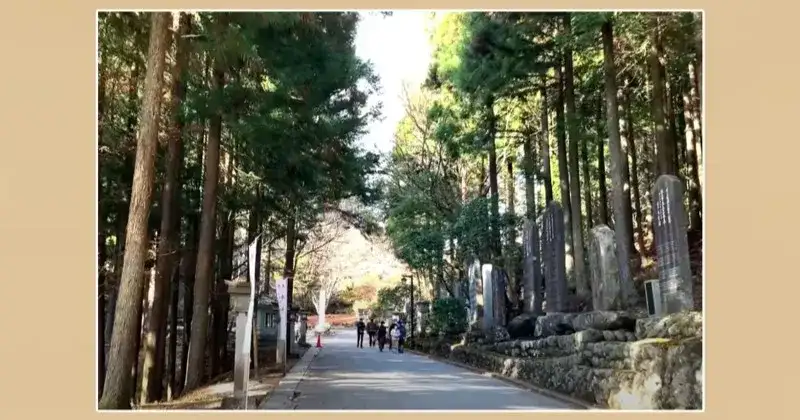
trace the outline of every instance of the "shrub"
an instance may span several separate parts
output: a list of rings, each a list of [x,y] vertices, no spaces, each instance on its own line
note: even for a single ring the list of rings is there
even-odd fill
[[[453,298],[445,298],[443,299],[438,299],[433,302],[429,320],[431,332],[435,335],[455,335],[464,332],[467,326],[466,314],[464,305],[459,299]]]
[[[403,308],[403,304],[411,292],[410,285],[398,284],[400,285],[391,286],[380,289],[377,293],[377,300],[370,307],[373,313],[380,314],[390,313],[404,309]]]

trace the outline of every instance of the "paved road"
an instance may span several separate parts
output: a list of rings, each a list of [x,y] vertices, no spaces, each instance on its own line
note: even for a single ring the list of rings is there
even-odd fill
[[[382,353],[375,348],[369,348],[366,336],[364,349],[355,348],[355,331],[339,331],[335,336],[323,338],[323,348],[311,364],[307,373],[296,389],[300,393],[295,400],[297,410],[527,410],[570,409],[575,407],[543,395],[515,387],[505,382],[454,366],[409,353],[400,354],[386,350]]]

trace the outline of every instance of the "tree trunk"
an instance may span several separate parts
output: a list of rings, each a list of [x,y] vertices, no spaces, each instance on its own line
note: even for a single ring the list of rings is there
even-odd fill
[[[684,110],[683,111],[685,122],[685,145],[689,170],[689,176],[687,177],[689,202],[690,229],[702,232],[702,194],[700,184],[699,168],[696,144],[693,127],[694,126],[693,115],[691,108],[690,92],[685,92],[682,97]]]
[[[695,40],[695,45],[697,65],[697,71],[695,77],[690,81],[695,84],[698,99],[701,98],[703,93],[702,88],[703,76],[703,15],[699,12],[693,12],[695,16],[697,38]],[[700,114],[702,110],[702,103],[698,101],[695,105]]]
[[[162,195],[161,243],[159,244],[156,268],[155,291],[146,326],[144,344],[145,348],[140,387],[140,404],[162,399],[163,394],[163,378],[166,326],[169,303],[169,286],[176,262],[179,243],[180,219],[180,175],[183,159],[182,133],[184,124],[181,114],[181,107],[186,88],[184,77],[188,59],[188,53],[184,36],[189,30],[191,16],[185,13],[179,15],[180,23],[175,37],[176,49],[176,57],[172,72],[171,112],[172,124],[169,134],[165,179]]]
[[[569,172],[570,192],[573,245],[575,286],[578,297],[582,300],[590,299],[590,290],[584,256],[584,250],[582,234],[582,224],[579,170],[579,158],[578,153],[579,143],[578,124],[575,106],[573,79],[573,65],[572,52],[570,48],[565,48],[565,92],[567,127],[569,134]],[[567,13],[564,19],[564,27],[567,37],[571,36],[571,15]]]
[[[508,215],[507,219],[509,223],[507,227],[507,238],[508,242],[506,254],[506,269],[508,280],[507,294],[513,309],[515,310],[519,308],[520,299],[519,292],[519,282],[516,273],[516,269],[519,265],[516,259],[516,238],[515,225],[513,224],[515,213],[515,186],[513,168],[513,157],[510,152],[506,158],[507,179],[506,183],[506,187],[508,198],[508,204],[506,214]]]
[[[488,136],[487,141],[489,160],[489,179],[491,207],[491,224],[492,246],[493,256],[498,264],[502,255],[500,233],[499,208],[499,198],[498,175],[496,148],[496,117],[493,110],[494,102],[493,98],[490,98],[487,103],[488,121]]]
[[[703,142],[701,121],[702,117],[701,108],[702,102],[698,94],[699,90],[698,75],[695,66],[689,62],[688,70],[690,81],[690,87],[688,100],[691,105],[691,118],[693,133],[693,137],[695,145],[694,152],[697,158],[698,166],[698,174],[700,190],[703,186],[703,177],[702,140]],[[699,73],[699,65],[698,70]]]
[[[264,282],[265,282],[264,288],[267,295],[269,295],[270,286],[272,281],[273,268],[272,265],[272,242],[267,243],[267,258],[265,274],[265,278]]]
[[[219,275],[213,285],[214,289],[213,293],[212,310],[213,317],[212,321],[213,331],[211,335],[211,376],[215,377],[224,371],[228,365],[227,360],[227,345],[229,334],[229,315],[230,300],[224,280],[231,279],[239,273],[241,261],[238,246],[243,245],[235,243],[238,229],[238,217],[239,209],[232,205],[228,210],[223,222],[223,232],[221,236],[224,241],[219,258]],[[228,152],[224,152],[224,170],[221,174],[221,180],[226,190],[230,190],[235,183],[235,148]]]
[[[222,350],[225,346],[227,326],[224,321],[224,309],[223,304],[225,292],[225,279],[232,279],[233,275],[234,229],[235,220],[232,212],[223,212],[220,233],[221,246],[219,248],[217,256],[219,275],[212,285],[211,311],[212,317],[211,322],[212,328],[209,353],[210,357],[210,373],[213,378],[221,373],[222,357]]]
[[[684,136],[686,124],[684,109],[684,104],[682,100],[682,92],[679,88],[681,85],[678,75],[675,75],[674,79],[670,84],[670,89],[673,106],[673,119],[675,127],[676,137],[675,136],[676,167],[681,176],[684,176],[684,172],[688,165],[687,162],[686,149],[683,135]]]
[[[641,162],[640,169],[640,179],[642,180],[644,196],[642,202],[646,204],[643,208],[644,217],[650,216],[652,221],[652,205],[651,188],[654,184],[657,172],[658,172],[657,163],[656,152],[654,148],[656,141],[655,125],[651,119],[648,124],[650,129],[649,133],[645,134],[646,138],[641,142],[641,153],[639,156]],[[643,228],[651,239],[646,254],[652,256],[655,252],[652,231],[652,223],[646,223]],[[645,90],[647,98],[651,98],[653,90],[651,81],[647,78],[645,83],[646,85]],[[652,112],[652,103],[650,103],[651,109]]]
[[[184,280],[183,319],[183,345],[181,359],[181,367],[180,394],[186,389],[185,381],[188,365],[188,357],[190,346],[192,333],[191,328],[193,316],[194,300],[194,288],[196,275],[197,249],[200,228],[199,218],[199,214],[192,214],[189,218],[189,234],[187,239],[187,243],[189,248],[185,253],[181,264],[182,276]]]
[[[477,193],[477,197],[485,197],[487,191],[486,186],[486,161],[485,163],[486,157],[481,153],[481,158],[479,174],[479,183]]]
[[[148,52],[143,102],[140,111],[141,126],[137,142],[135,166],[126,236],[126,246],[116,312],[114,321],[115,325],[111,341],[110,353],[102,398],[99,403],[99,409],[122,409],[130,407],[131,392],[130,371],[136,359],[137,350],[134,346],[137,333],[136,324],[141,315],[142,289],[147,242],[148,221],[152,196],[155,169],[154,164],[158,138],[160,108],[166,52],[169,44],[169,33],[170,13],[159,12],[152,15],[152,22]]]
[[[461,206],[465,205],[468,201],[469,197],[468,178],[469,174],[466,165],[460,165],[459,171],[460,185],[460,190]]]
[[[584,136],[584,138],[580,145],[581,149],[580,153],[581,167],[583,171],[584,183],[584,200],[586,211],[587,228],[591,230],[594,218],[592,204],[592,199],[591,182],[589,161],[588,150],[589,136]],[[600,179],[604,175],[601,168],[598,175]],[[601,206],[602,204],[602,197],[600,197]]]
[[[631,171],[636,169],[631,166],[628,156],[635,155],[635,146],[633,143],[633,137],[632,122],[629,118],[628,111],[629,105],[625,96],[623,87],[618,86],[616,94],[617,96],[618,113],[620,110],[620,104],[622,104],[622,114],[618,116],[620,137],[625,169],[623,175],[625,207],[629,210],[628,217],[624,219],[627,224],[627,230],[629,233],[629,249],[632,261],[637,261],[636,266],[631,269],[638,269],[639,265],[639,256],[636,248],[634,236],[633,216],[632,213],[635,206],[638,210],[639,202],[634,205],[631,190],[634,189],[638,202],[638,185],[633,183],[631,179]],[[641,215],[637,213],[637,225],[638,225]]]
[[[139,82],[141,75],[141,68],[135,64],[133,64],[131,69],[130,82],[128,93],[128,101],[132,104],[136,104],[138,101],[138,92]],[[137,114],[133,112],[129,112],[126,124],[126,132],[132,144],[137,141],[137,134],[136,130],[138,121]],[[128,153],[125,158],[131,162],[126,162],[126,168],[134,169],[131,164],[135,158],[135,154]],[[126,174],[131,173],[132,177],[132,171],[125,170]],[[141,113],[141,106],[139,109],[139,113]]]
[[[109,296],[107,300],[107,311],[105,319],[105,325],[106,329],[105,334],[106,339],[109,341],[113,333],[114,320],[116,311],[116,305],[122,269],[122,263],[124,252],[124,234],[126,226],[126,218],[127,210],[123,211],[119,210],[118,219],[116,223],[114,235],[116,243],[114,249],[112,257],[113,271],[111,274],[111,278],[106,280],[106,289]]]
[[[603,23],[602,31],[604,58],[604,71],[607,121],[611,162],[610,169],[612,180],[612,188],[614,212],[616,220],[614,232],[616,240],[619,271],[619,277],[626,305],[631,305],[634,298],[634,289],[630,266],[631,218],[630,201],[626,202],[626,187],[625,180],[628,176],[627,171],[627,157],[623,152],[620,135],[617,98],[616,69],[614,63],[613,30],[612,24],[610,20]]]
[[[613,228],[613,224],[610,221],[608,213],[608,196],[606,175],[607,177],[605,158],[605,136],[602,129],[603,113],[602,99],[598,104],[597,112],[598,130],[598,141],[597,148],[598,170],[599,198],[599,223],[607,225]]]
[[[626,123],[626,136],[629,143],[631,187],[633,194],[632,201],[635,214],[637,236],[637,240],[639,248],[639,254],[644,254],[645,250],[643,220],[641,201],[639,175],[636,144],[634,140],[634,128],[631,110],[630,97],[630,90],[626,87],[623,94],[623,104]]]
[[[180,285],[180,278],[179,273],[180,271],[176,265],[173,270],[173,274],[171,282],[169,320],[169,331],[167,357],[167,387],[166,397],[169,402],[176,396],[177,392],[176,374],[177,354],[178,316]]]
[[[662,65],[661,68],[664,73],[665,91],[665,110],[666,126],[668,133],[669,155],[671,159],[671,164],[674,168],[675,174],[680,176],[680,168],[678,154],[678,140],[675,113],[673,100],[672,100],[675,88],[670,79],[668,74]]]
[[[234,255],[236,251],[235,234],[237,227],[237,210],[231,206],[219,209],[220,231],[217,251],[218,273],[211,285],[211,331],[209,335],[210,375],[214,377],[221,373],[224,362],[224,355],[227,339],[227,308],[228,304],[227,289],[224,280],[231,280],[235,277],[234,272]],[[219,181],[228,192],[233,184],[233,155],[231,151],[221,151]]]
[[[107,284],[112,291],[107,303],[109,306],[106,321],[106,337],[110,338],[113,334],[116,306],[122,274],[123,258],[125,246],[125,235],[130,203],[130,196],[123,191],[116,212],[116,229],[115,236],[117,244],[113,258],[114,270],[112,278],[113,285]],[[138,97],[138,83],[141,72],[139,67],[133,64],[129,78],[130,82],[128,88],[128,101],[136,104]],[[135,153],[126,153],[124,158],[122,171],[125,181],[132,179],[135,165]],[[132,144],[136,142],[137,133],[136,132],[137,116],[131,111],[126,122],[126,137],[130,139]]]
[[[547,92],[546,87],[543,80],[542,86],[540,87],[541,101],[541,132],[540,147],[542,163],[542,170],[544,178],[545,192],[545,196],[546,204],[554,199],[551,171],[550,156],[549,131]]]
[[[448,254],[449,262],[453,267],[457,267],[456,271],[451,278],[453,286],[454,297],[461,299],[464,297],[462,282],[464,278],[464,271],[463,266],[457,262],[464,259],[458,258],[456,250],[455,240],[451,235],[448,239],[449,246],[448,249]]]
[[[296,236],[297,222],[297,211],[295,206],[291,205],[289,210],[290,214],[287,219],[286,242],[286,247],[283,276],[287,278],[287,312],[290,314],[293,302],[294,268],[297,234]],[[284,337],[286,347],[283,353],[288,356],[290,348],[291,329],[287,327],[286,336]]]
[[[209,295],[210,287],[213,283],[214,240],[216,227],[216,206],[219,172],[220,150],[220,142],[222,126],[222,110],[218,109],[211,118],[208,140],[205,156],[205,171],[202,218],[201,223],[200,236],[198,244],[196,274],[194,289],[193,315],[190,348],[187,364],[185,388],[184,392],[192,390],[200,386],[205,369],[205,347],[208,336],[209,306]],[[224,84],[224,73],[221,67],[221,63],[215,63],[212,80],[213,89],[218,91],[222,89]]]
[[[560,193],[564,217],[565,235],[565,264],[568,279],[574,279],[574,262],[573,250],[574,250],[572,234],[571,207],[568,164],[565,120],[564,111],[564,74],[558,66],[556,68],[556,77],[558,81],[558,91],[556,103],[556,127]]]
[[[105,379],[106,366],[105,341],[105,333],[106,301],[105,297],[106,289],[105,285],[106,281],[106,272],[104,265],[107,258],[106,243],[106,235],[102,230],[98,236],[98,310],[97,314],[98,350],[98,384],[98,399],[102,396]]]
[[[142,343],[145,333],[145,328],[149,319],[149,313],[152,306],[152,296],[154,293],[156,275],[155,262],[153,259],[148,259],[145,265],[146,278],[143,282],[143,298],[141,304],[141,315],[138,321],[137,328],[139,332],[136,336],[135,347],[138,351],[131,372],[131,378],[132,382],[131,387],[134,391],[132,398],[133,402],[137,401],[140,394],[138,387],[142,376],[142,369],[144,357],[144,349]]]
[[[525,135],[523,138],[523,156],[524,162],[523,166],[525,186],[526,208],[526,219],[535,221],[536,204],[535,187],[535,180],[534,176],[535,168],[535,160],[531,136]],[[546,180],[544,184],[548,184]]]
[[[695,127],[695,137],[700,144],[702,139],[702,106],[703,106],[701,93],[702,85],[702,80],[700,77],[701,65],[699,62],[696,66],[691,63],[689,70],[694,87],[693,104]]]
[[[256,208],[251,208],[249,212],[248,229],[247,243],[248,249],[247,260],[249,264],[249,247],[256,239],[260,233],[261,227],[261,218],[260,213]],[[259,240],[256,244],[255,256],[256,255],[254,279],[255,284],[256,296],[255,308],[258,304],[259,286],[261,275],[261,264],[262,246],[263,240]],[[258,324],[254,313],[253,319],[252,336],[252,352],[251,365],[254,370],[258,371]],[[260,202],[260,194],[256,199]]]
[[[97,380],[98,392],[98,401],[102,395],[103,387],[105,381],[106,361],[105,342],[106,344],[106,295],[108,291],[108,274],[104,267],[108,257],[106,244],[107,238],[106,232],[104,228],[106,212],[100,208],[101,219],[98,228],[98,278],[98,308],[97,312],[98,332],[98,376]],[[102,140],[104,137],[103,133],[106,93],[106,72],[101,68],[99,72],[98,91],[98,139]],[[101,198],[108,193],[103,189],[103,182],[98,182]]]
[[[216,282],[217,288],[216,294],[219,306],[219,327],[216,333],[217,335],[218,362],[215,376],[225,371],[233,362],[229,363],[228,356],[229,323],[230,303],[230,298],[223,276]],[[237,254],[237,260],[234,262],[234,253],[240,252],[239,246],[243,244],[236,244],[236,233],[238,229],[237,209],[233,211],[232,229],[229,248],[230,249],[229,258],[231,266],[231,271],[228,277],[234,277],[234,263],[239,264],[247,261],[240,259],[241,254]],[[246,258],[246,244],[243,256]],[[245,276],[248,270],[245,267]]]
[[[665,109],[663,102],[663,98],[665,98],[665,82],[662,76],[660,57],[660,20],[658,16],[654,14],[651,18],[651,44],[649,50],[649,57],[650,76],[652,80],[652,115],[655,126],[655,132],[657,152],[657,176],[665,174],[678,175],[674,166],[674,161],[670,152],[672,149],[670,142],[668,129],[666,124]]]

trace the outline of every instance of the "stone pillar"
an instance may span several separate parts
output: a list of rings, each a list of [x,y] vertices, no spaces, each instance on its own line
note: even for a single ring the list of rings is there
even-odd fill
[[[599,225],[590,230],[589,245],[589,261],[593,309],[597,311],[604,310],[623,310],[625,305],[625,294],[621,282],[617,253],[615,233],[607,225]]]
[[[279,310],[278,316],[279,320],[279,325],[277,339],[276,362],[278,365],[285,364],[287,360],[286,349],[286,340],[288,324],[287,291],[287,278],[282,278],[276,281],[276,297],[278,302]]]
[[[492,292],[493,300],[492,305],[494,326],[506,326],[506,295],[509,282],[508,274],[502,269],[498,267],[493,267],[492,272]]]
[[[247,399],[247,395],[250,370],[250,350],[251,344],[249,339],[253,334],[249,334],[247,314],[252,299],[251,290],[249,283],[240,281],[229,285],[228,290],[232,309],[235,313],[235,344],[234,367],[234,396],[235,400],[243,404]]]
[[[492,264],[484,264],[481,271],[482,273],[483,307],[483,318],[482,327],[485,332],[490,332],[494,324],[494,311],[493,307],[494,299],[493,295],[494,291],[492,285],[492,276],[493,268]]]
[[[526,220],[523,232],[523,246],[524,254],[523,279],[524,313],[535,314],[543,314],[542,297],[542,291],[543,281],[541,268],[540,245],[538,229],[535,220]]]
[[[482,267],[484,308],[483,306],[483,321],[482,326],[484,331],[491,332],[495,326],[505,326],[506,296],[507,275],[499,268],[495,267],[491,264],[484,264]]]
[[[471,265],[468,268],[468,291],[469,295],[468,316],[468,326],[472,328],[476,327],[479,323],[480,314],[479,307],[482,303],[481,270],[481,266],[480,261],[476,258],[474,258]]]
[[[563,211],[560,205],[552,200],[547,206],[543,218],[543,241],[546,285],[545,290],[547,307],[545,312],[564,312],[567,307],[567,291],[565,257],[565,231]]]
[[[298,339],[298,343],[302,345],[307,345],[307,337],[308,323],[306,315],[301,315],[299,328]]]
[[[653,227],[657,256],[657,263],[659,274],[659,287],[661,294],[662,310],[667,314],[690,310],[694,308],[689,248],[687,234],[688,220],[683,203],[684,187],[680,179],[672,175],[662,175],[658,177],[652,191],[653,207]]]
[[[416,309],[415,316],[415,329],[416,329],[415,333],[425,333],[427,325],[428,317],[430,310],[430,302],[424,301],[415,302]]]

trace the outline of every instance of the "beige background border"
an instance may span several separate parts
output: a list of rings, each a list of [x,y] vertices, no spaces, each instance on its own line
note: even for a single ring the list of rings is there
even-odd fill
[[[3,303],[0,312],[3,337],[0,346],[0,417],[10,419],[48,416],[85,418],[100,415],[95,412],[95,219],[96,215],[95,64],[95,8],[253,8],[278,7],[278,1],[121,1],[45,2],[30,0],[6,5],[0,31],[2,43],[0,133],[0,259]],[[706,115],[707,161],[706,250],[707,372],[706,416],[722,418],[790,418],[790,400],[799,380],[796,312],[790,300],[798,283],[780,284],[783,280],[798,279],[794,249],[798,232],[794,202],[800,190],[792,180],[797,165],[797,130],[789,126],[797,121],[797,66],[797,32],[797,12],[775,2],[649,1],[462,1],[446,0],[377,2],[378,1],[316,2],[323,8],[438,7],[480,8],[482,4],[496,8],[637,7],[703,8],[706,12]],[[434,418],[443,414],[384,414],[395,419],[407,416]],[[311,1],[282,1],[284,7],[314,6]],[[499,414],[449,414],[453,418],[498,416]],[[337,418],[375,416],[371,414],[330,414]],[[767,287],[777,290],[774,296],[760,296]],[[587,413],[544,415],[577,418]],[[532,414],[502,414],[506,417],[526,418]],[[272,417],[288,418],[290,414],[260,413]],[[236,414],[224,413],[213,417],[236,418]],[[610,419],[616,412],[592,415]],[[320,414],[297,414],[310,419]]]

